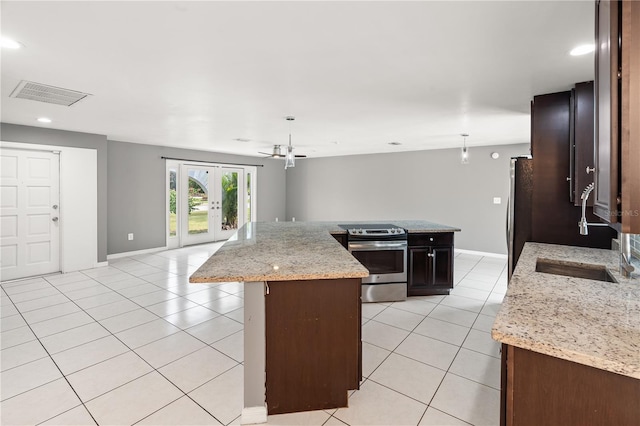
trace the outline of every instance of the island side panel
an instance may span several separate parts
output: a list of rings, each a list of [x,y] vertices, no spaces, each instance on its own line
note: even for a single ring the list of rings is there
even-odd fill
[[[268,414],[274,414],[334,408],[347,406],[348,389],[358,389],[360,380],[361,346],[360,338],[361,329],[360,306],[361,278],[351,279],[314,280],[268,282],[268,293],[265,297],[266,331],[266,397]]]
[[[244,309],[244,407],[242,411],[241,424],[254,424],[267,422],[265,374],[265,282],[245,282]]]

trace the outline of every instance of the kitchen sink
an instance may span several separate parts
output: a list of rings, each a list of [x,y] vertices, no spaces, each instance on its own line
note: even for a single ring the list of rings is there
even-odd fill
[[[538,258],[536,264],[536,272],[548,273],[558,275],[595,280],[606,282],[618,283],[605,266],[570,262],[543,258]]]

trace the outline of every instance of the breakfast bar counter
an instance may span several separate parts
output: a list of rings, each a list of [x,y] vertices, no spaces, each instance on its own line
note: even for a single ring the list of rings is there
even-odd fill
[[[350,221],[340,222],[256,222],[246,224],[190,277],[191,283],[244,282],[245,293],[244,324],[244,404],[241,423],[266,423],[267,414],[274,414],[346,407],[348,403],[348,391],[358,389],[362,378],[361,307],[362,280],[370,272],[335,239],[346,235]],[[385,221],[404,230],[408,233],[452,233],[460,229],[424,221]]]
[[[333,238],[331,234],[347,234],[338,224],[350,224],[350,220],[339,222],[253,222],[245,225],[190,277],[191,283],[272,281],[343,278],[361,278],[368,276],[368,271]],[[406,230],[408,234],[417,233],[434,233],[457,232],[459,228],[439,224],[421,220],[387,220],[382,222],[390,223]]]

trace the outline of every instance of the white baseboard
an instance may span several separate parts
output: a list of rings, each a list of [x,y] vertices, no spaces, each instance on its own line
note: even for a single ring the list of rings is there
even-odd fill
[[[155,253],[155,252],[164,251],[168,249],[167,246],[148,249],[134,251],[118,253],[107,255],[107,260],[116,259],[120,258],[133,256],[137,255]]]
[[[103,261],[105,262],[97,262],[94,264],[94,268],[97,268],[104,267],[108,266],[108,261]]]
[[[455,248],[454,251],[456,253],[460,253],[476,255],[486,257],[490,257],[508,260],[508,255],[495,253],[477,251],[461,249]]]
[[[254,424],[261,424],[267,422],[267,411],[266,406],[257,406],[255,407],[246,407],[242,409],[241,418],[241,425]]]

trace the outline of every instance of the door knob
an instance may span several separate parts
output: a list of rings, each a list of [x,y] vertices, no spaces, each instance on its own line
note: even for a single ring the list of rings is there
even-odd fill
[[[58,209],[58,205],[56,204],[55,204],[51,207],[54,209]]]
[[[59,218],[57,217],[53,217],[52,220],[54,222],[58,222]]]

